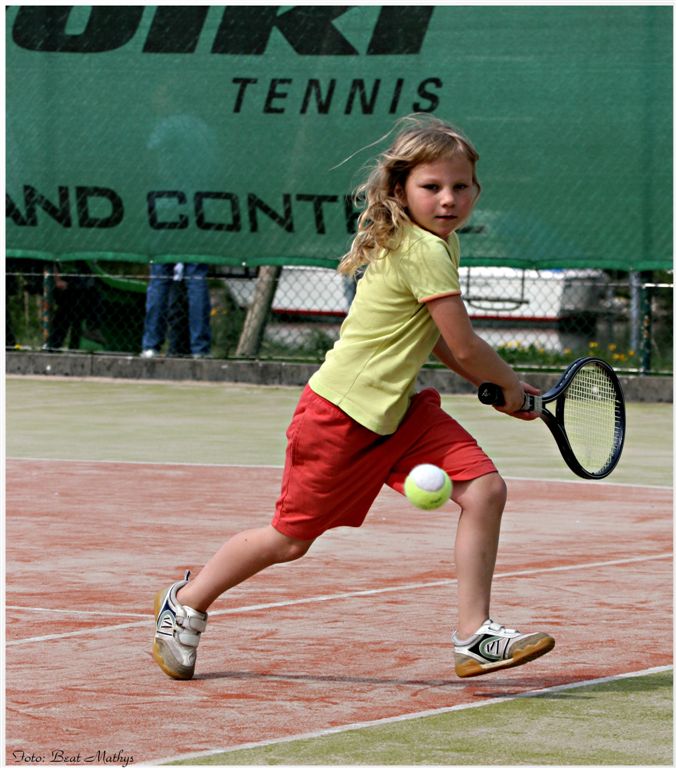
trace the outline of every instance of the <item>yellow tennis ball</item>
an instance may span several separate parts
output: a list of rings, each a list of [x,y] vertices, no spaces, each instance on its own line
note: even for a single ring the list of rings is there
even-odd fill
[[[452,491],[452,481],[446,472],[437,466],[430,464],[422,464],[415,467],[406,478],[404,485],[404,491],[406,496],[413,505],[421,509],[430,510],[438,508],[448,501]]]

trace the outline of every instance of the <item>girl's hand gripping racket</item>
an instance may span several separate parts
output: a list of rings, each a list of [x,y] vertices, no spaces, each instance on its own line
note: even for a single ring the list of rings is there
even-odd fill
[[[563,458],[572,471],[583,478],[598,479],[606,477],[616,467],[623,449],[626,425],[624,397],[619,380],[611,366],[601,359],[588,357],[576,361],[569,366],[557,384],[541,396],[527,394],[522,410],[536,412],[543,420],[553,435]],[[484,404],[500,406],[505,402],[502,391],[496,384],[484,383],[478,389],[479,400]],[[544,406],[555,403],[555,413]]]

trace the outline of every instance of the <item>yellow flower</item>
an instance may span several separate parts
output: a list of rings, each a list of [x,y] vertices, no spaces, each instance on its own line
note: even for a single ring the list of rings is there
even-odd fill
[[[591,349],[595,349],[599,347],[599,346],[598,342],[594,341],[590,341],[592,342],[589,342],[589,348]]]

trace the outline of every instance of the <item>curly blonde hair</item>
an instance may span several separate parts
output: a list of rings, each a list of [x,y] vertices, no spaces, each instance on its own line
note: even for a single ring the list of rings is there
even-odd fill
[[[397,248],[400,243],[403,225],[412,222],[398,197],[397,190],[403,187],[412,169],[419,164],[434,162],[440,158],[451,157],[460,151],[473,165],[473,182],[479,195],[480,187],[475,170],[479,155],[469,140],[453,126],[439,119],[427,115],[415,114],[399,119],[393,128],[397,133],[391,146],[379,155],[367,178],[354,192],[353,199],[356,206],[363,209],[357,221],[357,232],[349,251],[342,259],[338,267],[339,272],[346,275],[352,275],[361,267]]]

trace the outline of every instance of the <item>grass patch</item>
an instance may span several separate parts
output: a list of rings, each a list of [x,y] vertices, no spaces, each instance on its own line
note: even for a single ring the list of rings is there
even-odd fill
[[[262,747],[234,751],[171,764],[235,765],[528,765],[673,765],[673,726],[672,671],[653,674],[562,691],[408,721]]]

